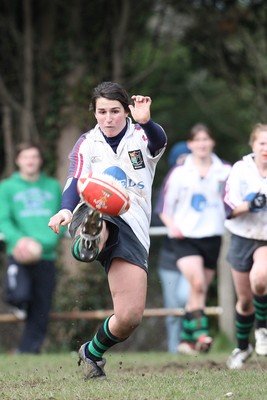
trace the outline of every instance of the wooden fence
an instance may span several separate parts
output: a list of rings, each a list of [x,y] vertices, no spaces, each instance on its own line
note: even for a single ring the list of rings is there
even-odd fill
[[[50,321],[76,320],[104,320],[113,313],[113,310],[94,310],[90,311],[81,311],[59,312],[50,312]],[[184,309],[178,308],[171,309],[163,308],[153,308],[151,309],[145,309],[144,313],[144,317],[165,317],[171,315],[176,316],[180,316],[184,315]],[[16,322],[23,321],[11,313],[2,313],[0,316],[0,323],[11,323]],[[222,307],[206,307],[205,311],[207,315],[212,315],[219,316],[222,312]]]
[[[219,305],[215,307],[206,307],[205,311],[207,315],[217,316],[219,320],[219,326],[221,330],[225,332],[230,339],[234,339],[234,294],[229,266],[225,263],[225,250],[226,246],[224,244],[222,251],[221,260],[219,264],[218,277],[218,295]],[[77,320],[81,319],[88,320],[103,320],[112,314],[113,310],[101,310],[83,311],[76,310],[68,312],[50,312],[50,321]],[[165,317],[171,315],[181,316],[184,315],[184,310],[178,308],[174,309],[160,308],[152,308],[144,310],[144,317]],[[16,323],[20,321],[14,314],[8,313],[0,313],[0,323]],[[166,227],[150,227],[150,236],[161,236],[166,235],[167,232]],[[228,245],[228,240],[226,234],[224,242]]]

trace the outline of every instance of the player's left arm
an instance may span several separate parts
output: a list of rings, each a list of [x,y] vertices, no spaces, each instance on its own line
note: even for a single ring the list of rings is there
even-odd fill
[[[255,199],[257,201],[259,197],[259,194],[256,194],[252,201],[245,201],[241,193],[240,185],[244,172],[242,168],[242,161],[236,163],[233,167],[226,182],[224,200],[225,211],[227,220],[249,212],[256,208],[261,208],[265,207],[266,203],[266,197],[261,195],[260,207],[255,206]]]
[[[152,102],[150,97],[138,95],[135,95],[131,97],[135,105],[129,105],[130,110],[133,118],[144,130],[146,134],[148,141],[148,147],[150,151],[153,156],[161,149],[166,145],[167,141],[167,137],[165,132],[161,126],[157,124],[151,119],[150,108]]]
[[[151,118],[148,123],[139,125],[142,127],[146,134],[148,141],[148,148],[153,156],[155,156],[159,150],[166,146],[167,142],[167,137],[162,127],[154,122]]]

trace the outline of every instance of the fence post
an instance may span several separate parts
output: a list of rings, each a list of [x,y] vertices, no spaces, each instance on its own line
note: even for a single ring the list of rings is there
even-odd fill
[[[218,300],[219,306],[221,306],[223,310],[222,314],[219,315],[219,327],[221,331],[225,333],[229,340],[233,341],[235,337],[235,294],[232,279],[231,272],[231,268],[229,264],[226,260],[226,256],[229,245],[230,235],[227,231],[223,237],[223,239],[218,269]]]

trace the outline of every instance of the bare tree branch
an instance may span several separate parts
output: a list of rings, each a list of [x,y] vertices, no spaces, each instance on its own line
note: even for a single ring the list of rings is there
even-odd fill
[[[3,112],[3,118],[2,122],[4,137],[5,164],[4,175],[5,176],[9,176],[14,170],[14,162],[13,164],[14,156],[14,149],[12,137],[12,127],[11,114],[10,107],[8,106],[3,106],[2,110]]]
[[[31,123],[33,120],[32,112],[33,96],[33,67],[32,44],[32,22],[31,7],[30,0],[24,0],[23,4],[24,18],[24,78],[23,87],[24,103],[24,107],[21,116],[21,128],[23,140],[27,141],[31,139]]]
[[[14,111],[20,112],[22,111],[22,107],[13,97],[7,88],[1,76],[0,77],[0,98],[2,101],[2,103],[7,105],[11,107],[11,109],[16,110]]]
[[[118,19],[119,21],[118,25],[113,31],[112,43],[113,43],[112,55],[113,73],[113,80],[120,82],[122,81],[122,69],[123,71],[122,62],[122,54],[124,49],[125,41],[127,30],[127,25],[129,20],[130,12],[130,0],[124,0],[122,3],[122,10],[121,14]]]

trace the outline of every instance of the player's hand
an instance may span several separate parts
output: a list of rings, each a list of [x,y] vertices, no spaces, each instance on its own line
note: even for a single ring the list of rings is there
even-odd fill
[[[34,239],[30,237],[22,237],[22,238],[18,240],[13,250],[12,256],[13,254],[13,256],[17,261],[18,262],[22,264],[27,264],[39,261],[42,255],[42,250],[43,252],[42,246],[39,242]]]
[[[169,228],[169,236],[172,238],[179,239],[183,239],[184,237],[184,236],[179,228],[178,228],[174,226],[173,226]]]
[[[262,193],[257,193],[253,199],[249,203],[249,211],[253,211],[257,209],[261,209],[265,207],[266,205],[266,195]]]
[[[49,222],[48,225],[56,234],[59,234],[60,230],[60,225],[65,226],[69,224],[71,222],[72,218],[72,213],[70,210],[64,209],[65,210],[60,210],[58,213],[51,217]]]
[[[138,123],[144,124],[148,122],[150,119],[150,106],[152,102],[151,98],[147,96],[138,95],[134,95],[130,98],[133,100],[134,105],[129,105],[129,108],[131,112],[131,114],[134,120]]]

